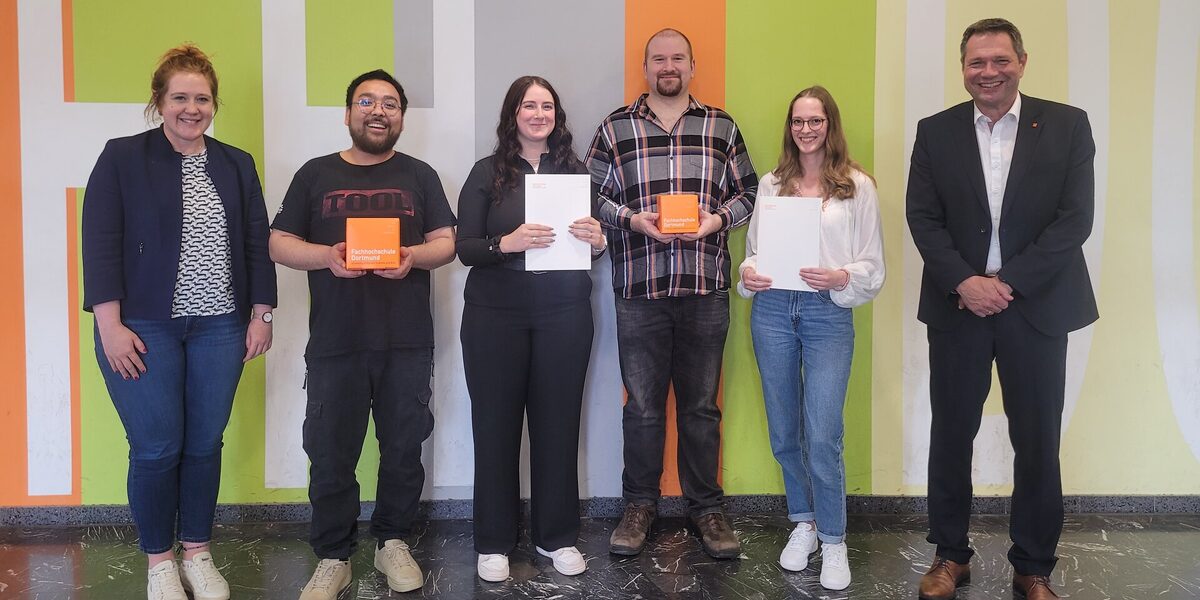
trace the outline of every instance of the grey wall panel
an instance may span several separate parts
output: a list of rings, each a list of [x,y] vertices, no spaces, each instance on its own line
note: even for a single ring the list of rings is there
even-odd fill
[[[410,107],[421,108],[434,108],[433,9],[433,0],[394,0],[395,52],[395,78],[404,86]]]
[[[596,126],[603,117],[622,104],[624,79],[624,0],[567,1],[550,3],[527,0],[476,0],[475,38],[476,80],[476,157],[490,155],[495,143],[495,129],[503,96],[512,81],[521,75],[541,75],[553,84],[567,112],[577,151],[582,153],[590,142]]]
[[[495,144],[495,130],[504,94],[513,80],[522,75],[541,75],[553,84],[567,112],[577,151],[582,157],[600,120],[623,103],[624,67],[624,0],[566,1],[551,4],[526,0],[475,0],[475,97],[476,159],[490,154]],[[621,414],[623,391],[618,364],[610,261],[606,258],[595,262],[592,269],[595,336],[583,408],[579,464],[581,497],[621,496],[622,443]],[[528,472],[522,474],[523,495],[528,495]]]

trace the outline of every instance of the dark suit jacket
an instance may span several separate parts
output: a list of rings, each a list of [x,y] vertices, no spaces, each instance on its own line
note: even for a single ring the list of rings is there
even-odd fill
[[[122,318],[169,319],[177,276],[182,230],[182,155],[174,151],[161,128],[109,141],[97,161],[86,187],[82,221],[82,246],[85,310],[108,301],[120,299]],[[277,291],[274,265],[269,258],[267,246],[269,231],[265,205],[253,159],[248,153],[206,136],[207,169],[224,206],[231,249],[233,286],[237,311],[247,319],[253,304],[277,305]]]
[[[1062,335],[1095,321],[1099,317],[1081,246],[1092,229],[1094,206],[1094,144],[1086,112],[1073,107],[1023,95],[1015,146],[998,226],[1003,268],[996,274],[1013,288],[1016,299],[1007,310],[1016,310],[1037,329],[1046,335]],[[967,277],[985,273],[992,224],[973,119],[973,106],[970,100],[920,121],[913,150],[906,202],[909,227],[924,264],[918,318],[932,328],[952,329],[969,313],[958,308],[955,289]]]

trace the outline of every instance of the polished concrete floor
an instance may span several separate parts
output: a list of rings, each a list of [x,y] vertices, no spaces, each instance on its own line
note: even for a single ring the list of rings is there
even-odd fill
[[[535,555],[526,537],[511,558],[512,578],[506,582],[492,585],[476,578],[470,521],[429,521],[408,540],[427,577],[423,589],[405,594],[392,593],[372,567],[373,541],[366,537],[352,562],[356,581],[344,598],[514,598],[571,599],[735,598],[740,599],[809,598],[914,599],[917,582],[931,558],[931,548],[924,540],[924,517],[851,516],[848,539],[854,583],[844,592],[828,592],[819,587],[819,553],[804,573],[783,572],[776,561],[791,525],[780,516],[736,516],[733,523],[744,546],[741,559],[720,561],[706,557],[678,518],[660,519],[645,553],[628,559],[607,554],[607,541],[614,519],[585,519],[579,546],[588,559],[589,570],[574,578],[555,573],[546,558]],[[1069,516],[1059,550],[1060,563],[1052,579],[1061,595],[1075,599],[1171,600],[1200,598],[1200,515]],[[144,599],[145,561],[136,549],[132,527],[0,528],[0,599]],[[219,526],[215,533],[217,562],[230,583],[235,599],[296,598],[315,562],[306,543],[305,524],[246,524]],[[1010,599],[1011,570],[1004,557],[1008,546],[1005,516],[984,516],[972,521],[972,538],[978,554],[973,564],[973,583],[958,594],[961,599]]]

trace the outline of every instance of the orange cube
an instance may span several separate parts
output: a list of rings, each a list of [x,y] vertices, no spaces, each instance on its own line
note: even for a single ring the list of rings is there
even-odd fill
[[[346,268],[353,270],[375,270],[394,269],[400,266],[400,253],[401,239],[399,218],[346,218]]]
[[[695,233],[699,228],[699,199],[697,194],[661,194],[657,196],[658,212],[658,230],[664,234]]]

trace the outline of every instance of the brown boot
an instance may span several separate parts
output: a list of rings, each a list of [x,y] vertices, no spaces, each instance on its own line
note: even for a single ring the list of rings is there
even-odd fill
[[[629,503],[626,507],[622,518],[610,537],[610,552],[619,555],[632,556],[640,553],[644,545],[651,526],[656,517],[656,509],[654,505],[649,505]]]
[[[956,589],[970,581],[970,569],[969,564],[962,564],[937,556],[932,565],[925,575],[920,579],[919,598],[923,600],[953,600],[956,596]]]
[[[701,542],[704,551],[712,557],[720,559],[737,558],[740,554],[740,544],[735,534],[723,512],[714,512],[695,517],[689,517],[690,522]]]
[[[1014,594],[1018,598],[1032,600],[1051,600],[1059,597],[1051,588],[1048,576],[1038,575],[1024,575],[1014,574],[1012,585]]]

